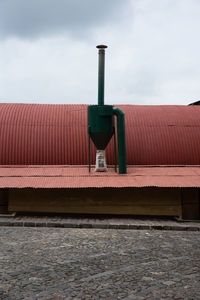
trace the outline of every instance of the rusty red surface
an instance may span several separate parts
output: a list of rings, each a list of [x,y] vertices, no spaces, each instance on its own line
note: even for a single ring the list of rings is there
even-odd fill
[[[120,175],[114,172],[114,168],[109,168],[109,172],[99,173],[95,173],[93,168],[90,174],[87,167],[79,166],[5,166],[1,166],[0,171],[0,188],[107,188],[105,187],[113,188],[142,187],[200,187],[200,166],[194,166],[170,167],[166,166],[154,167],[146,167],[142,166],[128,167],[128,173],[124,175]]]
[[[87,105],[56,105],[34,104],[18,104],[0,103],[0,165],[88,165],[88,160],[87,109]],[[200,106],[154,106],[118,105],[125,112],[126,124],[126,133],[127,165],[200,165]],[[110,165],[114,164],[114,157],[113,138],[107,149],[107,160]],[[92,163],[94,163],[95,157],[95,149],[92,144]]]

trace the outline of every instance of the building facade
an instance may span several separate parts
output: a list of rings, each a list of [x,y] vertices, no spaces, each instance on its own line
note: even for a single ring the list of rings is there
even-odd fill
[[[109,167],[107,173],[95,173],[93,167],[91,172],[88,171],[88,154],[87,105],[54,105],[32,104],[15,104],[1,103],[0,108],[0,211],[33,212],[120,214],[143,215],[175,216],[188,219],[199,219],[200,155],[200,106],[148,106],[126,105],[119,106],[125,114],[127,174],[120,175],[115,172],[114,145],[113,138],[106,150],[107,163]],[[92,164],[94,165],[96,149],[92,144],[91,151]]]

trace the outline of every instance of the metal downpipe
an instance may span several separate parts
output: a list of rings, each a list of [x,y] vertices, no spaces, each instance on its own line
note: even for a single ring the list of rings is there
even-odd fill
[[[117,133],[118,147],[118,151],[119,169],[119,173],[121,174],[125,174],[127,173],[126,166],[126,151],[125,132],[125,120],[123,111],[116,107],[113,107],[113,112],[115,116],[116,114],[117,120]]]

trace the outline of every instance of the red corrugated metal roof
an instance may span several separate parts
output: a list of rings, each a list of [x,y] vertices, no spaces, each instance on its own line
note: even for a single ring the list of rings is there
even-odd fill
[[[0,188],[107,188],[105,187],[113,188],[142,187],[200,187],[200,166],[193,167],[189,166],[179,167],[170,167],[166,166],[154,167],[141,167],[137,166],[133,167],[128,167],[128,173],[123,175],[114,172],[113,168],[109,168],[109,172],[103,173],[95,173],[93,169],[91,173],[88,172],[88,168],[81,166],[19,166],[21,167],[13,166],[2,166],[0,169]]]
[[[55,105],[33,104],[20,104],[0,103],[0,164],[33,165],[84,165],[88,164],[88,146],[87,123],[87,105]],[[200,165],[200,106],[154,106],[118,105],[125,112],[126,128],[127,164],[132,165]],[[113,139],[107,149],[107,159],[109,165],[114,163]],[[94,164],[95,156],[95,149],[92,145],[92,161]]]

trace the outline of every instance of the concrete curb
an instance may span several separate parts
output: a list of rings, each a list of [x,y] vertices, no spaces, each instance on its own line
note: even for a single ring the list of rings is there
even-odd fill
[[[176,231],[200,231],[200,225],[198,226],[182,225],[171,225],[161,224],[157,225],[133,224],[111,224],[89,223],[80,223],[56,222],[52,222],[46,221],[48,222],[34,221],[22,221],[11,220],[7,221],[0,221],[0,227],[37,227],[58,228],[74,228],[81,229],[79,228],[88,229],[110,229],[131,230],[155,230]]]

